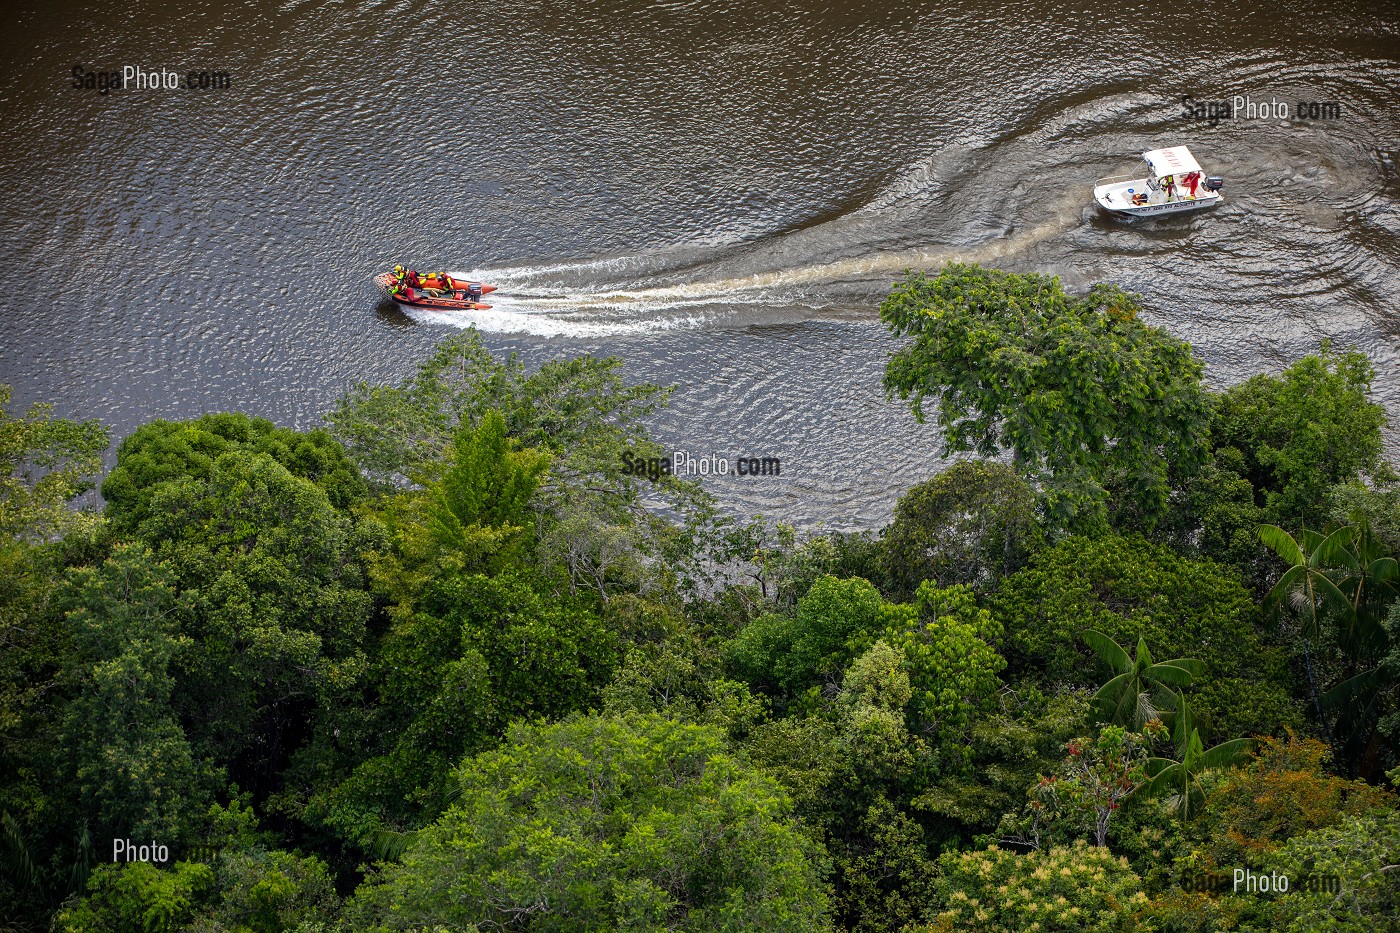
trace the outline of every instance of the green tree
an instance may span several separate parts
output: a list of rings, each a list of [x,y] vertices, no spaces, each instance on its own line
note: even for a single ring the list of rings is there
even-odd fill
[[[64,907],[55,918],[53,929],[58,933],[171,933],[178,930],[205,933],[281,933],[285,931],[318,931],[335,918],[339,903],[329,871],[320,859],[299,857],[290,852],[255,848],[219,854],[212,864],[180,860],[166,870],[147,863],[101,865],[92,875],[85,898]]]
[[[893,520],[885,530],[884,540],[892,575],[901,594],[911,596],[923,580],[932,580],[943,587],[962,584],[984,587],[1022,567],[1032,552],[1040,547],[1042,535],[1037,516],[1035,490],[1008,465],[994,462],[961,460],[929,481],[912,486],[898,499]]]
[[[109,445],[108,432],[95,420],[76,422],[52,417],[52,406],[35,403],[19,418],[10,412],[12,387],[0,383],[0,546],[12,540],[45,541],[60,536],[84,520],[84,515],[70,511],[69,503],[92,486],[91,477],[101,469],[101,457]]]
[[[1007,679],[1043,678],[1046,682],[1097,689],[1100,684],[1094,673],[1099,668],[1082,640],[1085,630],[1097,630],[1123,645],[1144,638],[1166,657],[1197,657],[1204,663],[1192,700],[1202,728],[1214,735],[1267,733],[1298,718],[1288,691],[1293,681],[1287,655],[1262,640],[1260,610],[1235,573],[1211,561],[1192,559],[1141,538],[1109,536],[1097,539],[1071,538],[1039,553],[1026,568],[1007,579],[987,604],[1006,630]]]
[[[746,768],[726,752],[719,731],[643,715],[625,719],[581,718],[550,726],[515,726],[503,748],[463,762],[459,802],[417,838],[400,862],[385,865],[357,892],[348,916],[358,930],[422,929],[433,925],[551,931],[633,928],[652,930],[827,930],[827,899],[820,883],[822,852],[789,821],[790,803],[771,780]]]
[[[1102,526],[1105,504],[1121,519],[1150,528],[1168,511],[1171,473],[1187,473],[1205,461],[1210,407],[1200,383],[1202,368],[1185,343],[1138,320],[1136,299],[1109,285],[1097,285],[1081,299],[1064,294],[1057,278],[1007,273],[957,264],[944,268],[936,278],[910,272],[881,305],[882,318],[895,336],[915,338],[888,361],[884,382],[887,392],[907,400],[921,421],[925,399],[936,400],[936,422],[944,433],[944,455],[971,450],[986,458],[1011,452],[1016,468],[1039,484],[1052,521],[1087,529]]]
[[[728,669],[741,680],[791,696],[822,680],[835,686],[852,656],[852,638],[881,630],[887,606],[874,586],[864,579],[839,580],[825,575],[817,580],[799,602],[795,615],[768,614],[754,620],[733,639],[727,650]]]
[[[903,652],[878,639],[852,661],[830,703],[810,703],[801,714],[753,727],[744,748],[792,794],[797,814],[820,834],[833,860],[836,920],[844,929],[871,933],[898,928],[919,918],[928,900],[928,884],[932,873],[924,827],[906,805],[907,789],[927,767],[928,744],[910,732],[907,715],[913,691]]]
[[[365,665],[363,646],[370,605],[357,555],[357,531],[351,519],[332,505],[325,492],[310,481],[294,475],[269,455],[238,449],[219,456],[207,477],[160,483],[138,533],[168,569],[178,600],[179,631],[193,641],[190,650],[179,652],[175,701],[197,752],[230,761],[246,755],[234,776],[243,786],[259,788],[307,736],[317,711],[335,710],[357,683]]]
[[[629,384],[623,379],[621,359],[586,356],[548,362],[530,374],[515,355],[496,361],[474,329],[442,342],[412,378],[398,385],[357,384],[326,417],[333,432],[380,491],[412,488],[441,469],[442,454],[462,425],[478,426],[491,410],[501,412],[507,436],[518,452],[533,450],[549,455],[549,465],[532,503],[542,569],[558,575],[560,588],[597,588],[605,600],[616,589],[635,591],[651,570],[679,576],[695,587],[707,564],[702,550],[712,525],[724,526],[700,487],[668,475],[654,484],[625,472],[624,454],[637,458],[661,457],[664,451],[650,438],[645,419],[665,404],[671,390],[649,384]],[[652,500],[659,496],[683,522],[666,521],[647,509],[641,487]]]
[[[1340,551],[1336,581],[1348,604],[1335,622],[1338,647],[1345,660],[1344,679],[1322,697],[1323,710],[1335,713],[1337,730],[1347,760],[1372,779],[1397,762],[1394,738],[1400,735],[1397,696],[1400,691],[1400,658],[1395,657],[1395,630],[1400,604],[1400,562],[1383,550],[1363,513],[1357,513],[1349,546]]]
[[[1258,375],[1215,396],[1210,434],[1211,460],[1196,476],[1182,479],[1180,502],[1164,530],[1178,547],[1237,567],[1250,586],[1264,592],[1274,576],[1267,553],[1259,550],[1256,528],[1263,523],[1286,528],[1322,528],[1329,518],[1346,525],[1356,508],[1384,503],[1385,495],[1366,492],[1367,484],[1386,484],[1394,471],[1381,457],[1385,410],[1369,398],[1372,367],[1363,354],[1337,353],[1325,342],[1321,353],[1306,356],[1278,375]],[[1393,536],[1386,547],[1393,553],[1400,549],[1400,536]]]
[[[1093,695],[1099,714],[1106,722],[1139,730],[1151,719],[1169,719],[1180,698],[1171,688],[1186,686],[1204,670],[1204,663],[1196,659],[1183,658],[1154,663],[1145,638],[1139,638],[1135,656],[1131,656],[1109,636],[1093,630],[1086,630],[1083,638],[1116,675]]]
[[[171,670],[175,656],[190,647],[190,639],[178,634],[174,617],[175,594],[141,546],[120,544],[99,568],[74,570],[57,601],[66,611],[76,657],[63,679],[73,697],[63,710],[57,738],[71,758],[74,778],[71,787],[82,800],[84,814],[101,840],[116,837],[154,840],[176,846],[185,841],[208,804],[207,781],[170,703],[176,685]]]
[[[158,419],[141,426],[119,445],[116,464],[101,485],[102,494],[107,503],[106,515],[120,530],[130,533],[151,516],[153,499],[165,483],[208,479],[219,457],[235,451],[266,454],[293,475],[315,484],[336,508],[345,509],[365,496],[368,487],[337,441],[325,430],[302,432],[277,427],[270,421],[237,413],[217,413],[186,421],[172,422]]]
[[[949,841],[993,834],[1004,814],[1021,809],[1026,801],[1026,788],[1034,784],[1038,776],[1051,773],[1060,765],[1067,742],[1088,732],[1090,707],[1085,691],[1043,692],[1030,683],[1001,689],[994,709],[973,718],[968,730],[969,768],[936,774],[934,781],[911,800],[911,809],[937,817]]]
[[[847,753],[860,760],[864,769],[883,776],[894,776],[908,769],[912,761],[912,742],[906,721],[905,710],[913,695],[904,653],[880,639],[853,661],[845,674],[836,701],[836,710],[841,731],[849,740]]]
[[[456,538],[460,530],[471,526],[503,528],[522,528],[529,522],[528,505],[548,461],[546,456],[533,451],[511,451],[507,443],[504,420],[499,411],[489,410],[474,431],[462,427],[453,435],[451,463],[441,481],[432,487],[435,529]]]
[[[1368,483],[1355,478],[1338,484],[1329,491],[1327,499],[1327,518],[1334,524],[1364,524],[1375,537],[1382,551],[1389,554],[1400,554],[1400,483],[1375,481]]]
[[[464,756],[493,745],[513,719],[555,718],[596,706],[620,659],[619,638],[584,600],[540,593],[525,574],[449,574],[436,577],[425,589],[415,612],[397,617],[384,636],[371,675],[374,703],[366,718],[349,723],[334,745],[351,772],[331,786],[320,787],[305,815],[366,850],[382,851],[383,830],[402,831],[421,827],[441,813],[451,795],[451,768]]]
[[[885,614],[891,620],[885,634],[890,644],[903,653],[913,690],[911,709],[919,730],[938,749],[940,762],[950,771],[964,766],[969,749],[966,731],[976,713],[991,708],[1000,683],[997,676],[1006,663],[992,645],[1002,636],[1002,627],[988,610],[978,607],[970,588],[964,585],[939,588],[927,580],[919,587],[914,604],[892,607]]]
[[[1263,868],[1289,876],[1290,892],[1259,905],[1257,928],[1292,933],[1326,930],[1338,933],[1363,933],[1392,928],[1396,917],[1400,915],[1400,885],[1395,876],[1400,867],[1400,809],[1388,808],[1343,817],[1337,824],[1294,837],[1264,862]],[[1318,881],[1333,881],[1338,889],[1330,890]],[[1314,884],[1302,884],[1303,879],[1313,879]]]
[[[193,921],[195,912],[212,887],[215,872],[207,865],[195,862],[177,862],[172,870],[166,871],[148,863],[137,862],[126,864],[102,864],[89,877],[86,898],[58,912],[52,928],[63,933],[174,933]]]
[[[1240,474],[1251,484],[1265,523],[1289,527],[1324,525],[1328,490],[1335,484],[1356,479],[1360,475],[1384,473],[1381,432],[1386,423],[1385,408],[1369,399],[1374,370],[1365,355],[1355,351],[1338,353],[1325,343],[1321,353],[1302,358],[1279,376],[1260,375],[1231,388],[1221,395],[1211,434],[1213,447],[1240,452]]]

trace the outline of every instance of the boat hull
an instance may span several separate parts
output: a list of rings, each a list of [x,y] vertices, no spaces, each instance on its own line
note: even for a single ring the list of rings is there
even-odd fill
[[[1147,179],[1131,181],[1098,186],[1094,190],[1094,199],[1102,209],[1121,216],[1155,216],[1182,213],[1212,208],[1223,202],[1223,197],[1219,192],[1201,191],[1194,197],[1182,197],[1166,201],[1160,194],[1154,195],[1146,204],[1133,204],[1129,190],[1140,192],[1147,190]]]

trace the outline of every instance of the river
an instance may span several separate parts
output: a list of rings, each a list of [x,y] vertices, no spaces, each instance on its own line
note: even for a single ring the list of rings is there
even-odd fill
[[[60,415],[103,418],[119,438],[144,421],[236,409],[309,428],[352,381],[403,379],[442,338],[473,322],[496,352],[517,352],[529,363],[585,351],[624,356],[631,378],[678,385],[671,408],[654,419],[658,440],[696,456],[777,456],[782,476],[705,479],[728,509],[830,528],[878,527],[902,489],[938,471],[938,437],[879,389],[890,347],[876,308],[900,270],[958,260],[1060,275],[1071,290],[1108,280],[1143,294],[1147,319],[1192,342],[1217,387],[1280,368],[1329,339],[1367,351],[1377,368],[1376,397],[1400,413],[1400,104],[1400,12],[1344,2],[1200,3],[1047,3],[595,2],[139,3],[62,3],[6,15],[0,95],[0,327],[0,381],[14,384],[17,402],[52,401]],[[1181,142],[1226,183],[1224,206],[1201,215],[1128,223],[1101,216],[1090,202],[1094,178],[1129,171],[1142,150]],[[397,263],[470,272],[501,286],[491,311],[473,315],[405,314],[375,295],[369,275]],[[204,77],[205,89],[72,87],[123,67]],[[1183,96],[1215,104],[1238,96],[1285,105],[1287,117],[1198,119],[1184,115]],[[1295,118],[1297,101],[1326,105],[1316,118]]]

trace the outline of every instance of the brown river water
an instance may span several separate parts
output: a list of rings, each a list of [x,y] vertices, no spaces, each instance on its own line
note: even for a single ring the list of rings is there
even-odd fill
[[[654,419],[658,439],[695,457],[780,457],[782,476],[705,479],[729,509],[829,527],[876,527],[900,490],[940,469],[937,434],[881,395],[880,374],[891,347],[876,308],[900,270],[958,260],[1059,274],[1073,290],[1106,279],[1143,294],[1149,320],[1194,343],[1215,386],[1278,369],[1329,339],[1367,351],[1378,369],[1377,397],[1400,414],[1400,39],[1400,7],[1376,3],[1041,3],[603,2],[53,3],[0,13],[0,381],[15,385],[16,402],[51,401],[63,416],[103,418],[119,438],[147,419],[238,409],[309,428],[354,379],[399,380],[454,330],[475,322],[490,347],[535,362],[581,351],[622,355],[633,378],[678,385],[671,408]],[[1129,222],[1101,216],[1090,200],[1094,178],[1131,171],[1142,150],[1183,143],[1225,184],[1226,204],[1202,215]],[[501,286],[491,311],[470,315],[401,311],[375,294],[369,276],[396,263],[466,272]],[[195,88],[117,88],[124,67],[195,82]],[[1206,108],[1238,97],[1288,112],[1210,120]],[[1185,114],[1185,96],[1203,104],[1201,119]]]

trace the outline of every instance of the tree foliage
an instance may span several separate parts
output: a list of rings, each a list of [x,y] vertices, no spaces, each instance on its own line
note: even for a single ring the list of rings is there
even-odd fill
[[[884,535],[891,573],[901,594],[910,597],[921,582],[931,580],[942,586],[967,584],[982,588],[1020,568],[1041,543],[1043,535],[1037,517],[1035,490],[1008,465],[992,462],[962,460],[930,480],[913,486],[899,498],[893,519]]]
[[[269,455],[237,449],[215,459],[208,476],[161,483],[151,501],[151,513],[137,531],[167,568],[178,597],[179,629],[194,644],[179,655],[176,701],[200,750],[230,758],[250,754],[250,781],[279,763],[305,731],[308,712],[331,705],[357,682],[364,669],[364,636],[370,608],[357,555],[354,522],[333,506],[325,492],[310,481],[294,475]]]
[[[434,925],[548,931],[609,929],[798,931],[827,929],[827,902],[819,881],[822,852],[789,822],[790,803],[770,779],[754,773],[724,751],[722,736],[716,730],[647,716],[623,719],[581,718],[546,727],[515,726],[503,748],[463,762],[460,801],[421,835],[399,863],[385,865],[356,895],[351,916],[358,929],[420,929]]]
[[[339,444],[325,431],[298,432],[276,426],[270,421],[237,413],[220,413],[180,422],[156,420],[142,426],[119,445],[116,464],[101,485],[107,517],[123,531],[132,531],[151,516],[154,498],[163,485],[189,479],[208,480],[220,456],[238,451],[267,455],[290,473],[317,486],[336,508],[345,509],[366,495],[366,484]]]
[[[1154,663],[1145,638],[1139,638],[1135,655],[1131,656],[1110,637],[1094,630],[1086,630],[1084,639],[1104,663],[1109,666],[1115,676],[1095,692],[1094,699],[1099,715],[1107,722],[1139,730],[1152,719],[1169,719],[1180,697],[1171,688],[1188,686],[1204,669],[1204,664],[1197,659],[1181,658]]]
[[[92,477],[101,469],[101,456],[109,444],[108,432],[95,420],[77,422],[52,417],[52,406],[36,403],[18,417],[10,411],[12,388],[0,383],[0,545],[16,538],[30,542],[50,540],[67,532],[84,519],[69,509],[69,503],[92,486]]]
[[[1212,430],[1212,444],[1218,448],[1231,448],[1241,454],[1241,474],[1252,485],[1265,522],[1290,527],[1324,525],[1328,490],[1335,484],[1383,471],[1381,466],[1382,430],[1387,421],[1384,408],[1369,398],[1374,369],[1368,359],[1358,351],[1338,352],[1325,344],[1321,354],[1306,356],[1277,376],[1259,375],[1224,392]]]
[[[126,439],[108,483],[107,521],[72,511],[106,435],[39,410],[0,421],[10,465],[0,546],[0,928],[101,931],[562,930],[1224,930],[1383,929],[1394,908],[1394,793],[1379,786],[1400,737],[1400,613],[1396,495],[1375,443],[1379,428],[1364,359],[1330,352],[1212,397],[1186,347],[1135,320],[1135,299],[1105,286],[1071,297],[1052,279],[953,267],[937,278],[908,277],[884,308],[892,327],[914,339],[891,363],[886,388],[936,410],[953,446],[1010,461],[964,461],[906,493],[885,533],[828,534],[724,514],[697,486],[624,474],[621,455],[660,456],[645,426],[667,391],[625,381],[619,361],[582,356],[527,370],[514,358],[495,360],[472,331],[448,341],[404,384],[355,387],[329,416],[333,432],[292,432],[240,414],[149,424]],[[1346,878],[1340,889],[1241,901],[1195,884],[1238,865]],[[112,837],[168,845],[174,864],[106,864]]]
[[[771,613],[754,620],[735,637],[728,649],[729,671],[752,684],[791,695],[821,681],[835,686],[852,655],[852,638],[879,630],[887,605],[873,585],[861,578],[842,580],[827,576],[820,578],[800,601],[794,615]]]
[[[986,609],[978,607],[970,588],[963,585],[939,588],[926,581],[920,585],[913,605],[893,607],[886,612],[891,620],[885,634],[893,646],[902,652],[912,688],[911,712],[920,732],[936,743],[943,765],[952,771],[966,763],[968,749],[966,731],[976,713],[990,708],[1000,683],[997,676],[1006,663],[993,647],[1002,634],[1002,627]]]
[[[1083,641],[1083,632],[1093,629],[1121,643],[1144,638],[1168,657],[1196,657],[1205,664],[1193,700],[1202,728],[1221,736],[1266,732],[1295,718],[1288,690],[1292,680],[1284,656],[1270,649],[1260,634],[1261,612],[1235,574],[1212,562],[1188,558],[1138,537],[1106,536],[1098,539],[1072,538],[1040,553],[1029,567],[1008,578],[988,605],[1006,628],[1009,669],[1014,676],[1042,673],[1049,681],[1096,688],[1104,679]]]
[[[175,846],[189,839],[195,821],[207,807],[208,780],[190,747],[171,701],[176,687],[172,668],[177,654],[190,648],[190,638],[179,634],[174,615],[176,594],[144,548],[123,544],[99,568],[75,570],[57,601],[66,609],[75,655],[62,681],[74,698],[65,707],[56,736],[71,758],[75,790],[80,796],[84,814],[101,840],[116,836],[159,840]]]
[[[1186,344],[1138,320],[1136,299],[1109,285],[1097,285],[1081,299],[1065,294],[1057,278],[1033,274],[1014,274],[954,264],[933,278],[910,272],[881,305],[881,316],[895,336],[914,338],[888,362],[884,383],[888,393],[907,400],[921,421],[926,400],[936,405],[935,421],[945,434],[945,454],[971,450],[986,458],[1011,453],[1015,466],[1038,484],[1053,521],[1085,529],[1102,525],[1105,506],[1132,515],[1149,528],[1167,512],[1170,471],[1187,471],[1205,461],[1209,404],[1200,382],[1202,368]]]
[[[1144,916],[1148,900],[1140,879],[1125,861],[1101,847],[1089,847],[1082,840],[1070,845],[1022,855],[994,846],[979,851],[946,852],[939,860],[940,874],[936,882],[941,911],[925,931],[977,930],[989,933],[1023,933],[1028,930],[1070,933],[1124,933],[1149,929]]]

